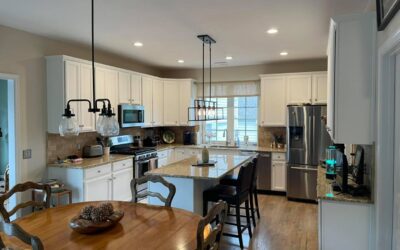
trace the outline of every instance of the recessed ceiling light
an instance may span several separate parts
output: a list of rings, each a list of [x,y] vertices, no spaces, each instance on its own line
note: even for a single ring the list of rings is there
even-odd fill
[[[184,60],[180,59],[179,58],[178,63],[184,63]]]
[[[232,60],[234,58],[231,56],[226,56],[226,60]]]
[[[136,42],[135,41],[134,46],[138,47],[142,47],[143,45],[144,44],[140,42]]]
[[[288,52],[284,51],[283,51],[279,54],[282,56],[287,56],[288,54]]]
[[[278,33],[278,29],[274,28],[271,28],[267,30],[267,33],[270,34],[274,34]]]

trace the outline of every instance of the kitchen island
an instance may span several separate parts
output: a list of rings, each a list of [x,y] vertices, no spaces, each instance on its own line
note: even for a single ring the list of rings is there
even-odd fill
[[[198,157],[194,156],[168,165],[157,169],[152,170],[146,173],[146,175],[158,175],[164,177],[169,182],[176,186],[176,193],[172,203],[172,207],[184,209],[202,215],[203,191],[217,184],[221,178],[228,174],[233,172],[237,168],[245,164],[254,157],[251,155],[210,155],[210,160],[216,161],[215,166],[199,167],[201,166],[192,166],[198,162]],[[166,198],[168,190],[162,185],[158,183],[151,183],[150,181],[148,187],[149,191],[161,193]],[[148,202],[149,204],[158,205],[162,204],[157,198],[149,197]]]

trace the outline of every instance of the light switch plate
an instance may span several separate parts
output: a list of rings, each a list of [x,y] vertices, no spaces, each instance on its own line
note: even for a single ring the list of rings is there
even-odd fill
[[[30,159],[32,156],[32,150],[30,149],[26,149],[24,150],[23,151],[23,159]]]

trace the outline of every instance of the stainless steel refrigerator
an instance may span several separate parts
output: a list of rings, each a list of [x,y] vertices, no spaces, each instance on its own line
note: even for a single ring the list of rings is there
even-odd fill
[[[326,105],[313,105],[292,106],[288,106],[288,124],[287,128],[288,136],[288,140],[287,189],[287,197],[290,198],[310,200],[317,200],[317,170],[319,163],[325,159],[325,148],[332,144],[331,138],[327,132],[322,118],[326,118],[327,112]]]

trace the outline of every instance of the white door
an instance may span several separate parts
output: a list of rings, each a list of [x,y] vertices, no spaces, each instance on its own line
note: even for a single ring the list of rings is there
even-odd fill
[[[130,74],[125,72],[118,72],[118,103],[131,103],[131,97],[130,93],[131,93]]]
[[[161,126],[163,125],[164,117],[164,93],[163,81],[158,79],[154,79],[153,82],[153,126]]]
[[[192,106],[193,106],[193,93],[192,82],[193,81],[189,80],[188,81],[184,81],[180,82],[180,103],[179,110],[180,114],[179,123],[181,125],[189,125],[188,118],[188,108]]]
[[[142,77],[139,75],[135,74],[131,74],[131,101],[133,104],[137,104],[141,105],[142,103]]]
[[[293,75],[287,76],[287,96],[288,104],[310,103],[312,103],[312,78],[310,74],[300,74],[298,75]]]
[[[286,191],[286,163],[284,162],[273,162],[272,165],[272,190],[279,191]]]
[[[112,181],[113,191],[112,200],[125,201],[131,201],[132,199],[132,195],[130,185],[130,183],[133,178],[133,168],[129,168],[114,172],[113,173],[113,183]]]
[[[85,99],[92,101],[93,94],[92,79],[92,67],[89,65],[81,64],[80,71],[80,98]],[[77,117],[78,117],[79,125],[82,132],[95,131],[95,116],[93,112],[88,112],[89,106],[88,102],[80,102],[80,111]]]
[[[111,181],[112,183],[111,175],[105,175],[103,176],[87,180],[84,183],[84,197],[85,197],[84,201],[100,201],[111,200]]]
[[[142,101],[144,108],[145,120],[144,125],[147,126],[152,126],[153,124],[153,79],[148,77],[143,77],[142,80]]]
[[[169,81],[164,81],[164,96],[163,94],[164,104],[163,106],[164,110],[164,125],[169,126],[167,125],[174,126],[175,126],[179,124],[180,109],[179,95],[180,87],[180,83],[176,81],[168,80]]]
[[[260,112],[260,126],[286,126],[286,91],[285,76],[276,76],[274,77],[263,77],[261,81],[261,89]]]
[[[64,78],[65,84],[65,91],[66,95],[65,98],[65,102],[71,99],[79,99],[80,97],[80,90],[79,86],[80,76],[80,64],[75,62],[65,61],[65,66],[64,64],[65,70],[65,80]],[[81,124],[80,123],[78,115],[80,112],[79,107],[79,103],[75,102],[71,102],[70,105],[72,112],[76,115],[76,119],[78,119],[78,124]]]
[[[326,104],[327,102],[327,75],[326,73],[322,73],[320,74],[313,74],[312,83],[312,102],[315,104]]]

